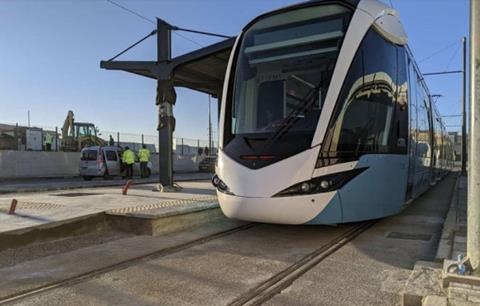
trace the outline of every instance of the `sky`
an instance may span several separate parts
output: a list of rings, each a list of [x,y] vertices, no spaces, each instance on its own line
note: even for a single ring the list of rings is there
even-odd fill
[[[27,124],[27,112],[30,111],[31,126],[50,127],[61,126],[69,110],[74,111],[76,120],[95,123],[101,130],[137,134],[156,135],[157,111],[155,104],[155,81],[147,78],[124,72],[103,70],[99,66],[100,61],[108,59],[152,31],[156,27],[149,22],[121,9],[105,0],[0,0],[0,123]],[[385,0],[398,11],[409,38],[409,44],[422,72],[428,72],[461,69],[461,38],[468,35],[468,0]],[[239,1],[217,0],[112,0],[150,19],[160,17],[173,25],[234,36],[252,19],[262,13],[290,4],[300,2],[292,0],[245,0]],[[174,109],[177,124],[174,136],[195,139],[208,139],[208,95],[177,87],[177,102]],[[444,95],[436,101],[442,115],[456,115],[460,113],[462,75],[426,76],[431,93]],[[188,39],[173,34],[173,56],[177,56],[217,42],[221,39],[188,33],[180,33]],[[156,38],[151,38],[121,56],[117,60],[156,60]],[[459,130],[460,118],[445,118],[448,130]],[[213,124],[215,133],[217,129],[216,100],[212,98]]]

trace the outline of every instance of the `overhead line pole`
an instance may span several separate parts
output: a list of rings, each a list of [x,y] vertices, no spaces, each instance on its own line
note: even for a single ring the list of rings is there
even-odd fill
[[[467,256],[473,269],[478,273],[478,269],[480,265],[480,157],[478,153],[480,150],[480,1],[472,0],[470,2],[470,71],[471,75],[470,82],[470,135],[469,156],[470,160],[469,164],[470,170],[468,173],[468,206],[467,229]]]
[[[211,95],[208,95],[209,98],[208,103],[208,123],[209,141],[209,153],[211,156],[212,152],[212,132],[211,115]]]
[[[462,113],[462,155],[461,174],[466,176],[467,172],[466,168],[467,154],[467,139],[466,118],[466,98],[467,92],[466,87],[467,89],[466,60],[467,55],[466,46],[466,37],[463,37],[463,80],[463,90]]]
[[[174,95],[168,91],[172,90],[168,85],[170,75],[157,75],[157,96],[156,103],[159,107],[158,129],[159,135],[159,178],[160,184],[166,189],[173,187],[173,164],[172,157],[173,153],[172,146],[174,124],[173,109],[174,98],[168,96]],[[161,19],[157,18],[157,65],[171,61],[171,26]]]

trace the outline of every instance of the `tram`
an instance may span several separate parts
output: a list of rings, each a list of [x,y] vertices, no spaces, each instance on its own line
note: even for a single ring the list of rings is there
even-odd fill
[[[218,198],[223,213],[230,218],[259,222],[287,224],[334,224],[380,218],[396,214],[448,173],[453,164],[453,149],[442,120],[407,44],[407,36],[395,10],[376,0],[318,0],[294,5],[267,13],[254,19],[238,35],[228,63],[223,91],[219,127],[219,149],[215,175],[212,180],[217,189]]]

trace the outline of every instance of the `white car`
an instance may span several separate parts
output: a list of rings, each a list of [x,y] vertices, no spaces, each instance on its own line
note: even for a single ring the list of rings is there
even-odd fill
[[[86,180],[90,180],[96,177],[102,177],[106,180],[115,176],[124,176],[124,170],[121,162],[121,158],[123,151],[122,147],[112,146],[93,146],[91,147],[86,147],[81,150],[81,155],[79,167],[79,175],[83,177]],[[140,164],[137,159],[133,167],[133,174],[140,176]],[[148,162],[147,169],[147,175],[150,176],[152,166],[151,162]]]

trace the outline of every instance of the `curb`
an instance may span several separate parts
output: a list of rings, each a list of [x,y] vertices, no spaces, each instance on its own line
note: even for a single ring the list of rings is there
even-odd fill
[[[45,242],[56,239],[76,236],[93,232],[103,231],[107,228],[106,216],[104,212],[100,212],[64,220],[53,222],[15,230],[0,233],[0,251],[23,246],[38,242]]]
[[[209,207],[203,207],[199,208],[193,207],[155,216],[127,215],[112,214],[107,211],[95,213],[78,217],[29,227],[0,233],[0,252],[9,249],[25,246],[33,243],[46,242],[58,239],[72,237],[84,234],[104,231],[108,229],[130,233],[138,235],[144,235],[157,236],[188,229],[221,219],[226,219],[219,207],[218,203]]]
[[[441,238],[440,238],[437,250],[434,261],[439,262],[443,261],[445,259],[451,259],[453,244],[454,234],[456,230],[457,210],[456,208],[458,199],[458,188],[460,173],[458,173],[456,179],[452,196],[447,214],[443,225]]]
[[[155,216],[129,215],[107,214],[107,219],[110,226],[115,230],[141,235],[158,236],[196,227],[207,223],[221,219],[226,219],[221,210],[218,204],[210,207],[196,208],[190,208],[187,210],[182,210],[172,213]]]

